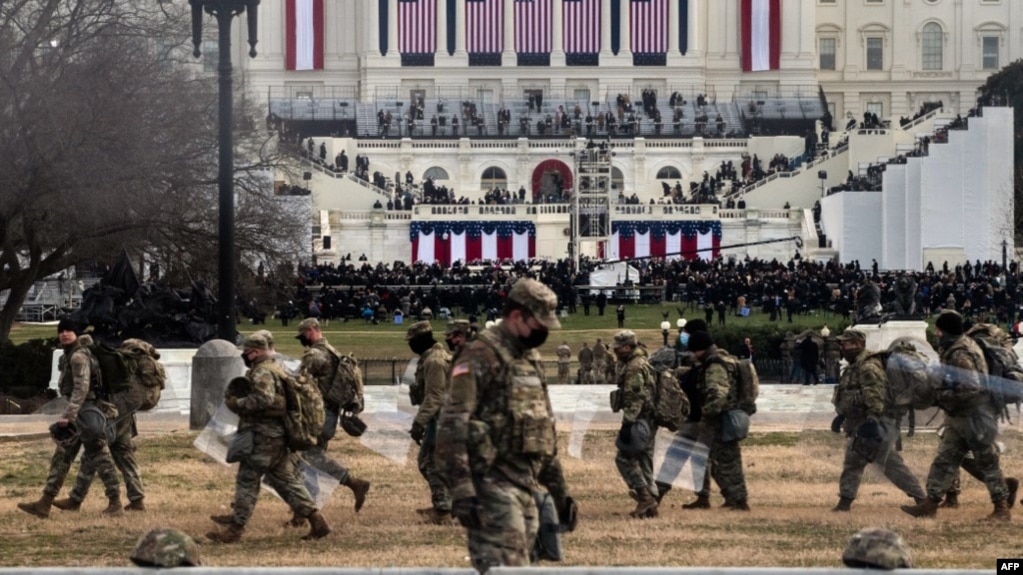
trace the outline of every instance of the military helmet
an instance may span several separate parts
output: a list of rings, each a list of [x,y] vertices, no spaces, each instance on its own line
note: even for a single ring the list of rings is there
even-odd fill
[[[842,557],[843,562],[846,566],[856,568],[877,568],[890,570],[900,568],[912,568],[913,564],[911,555],[901,536],[891,531],[880,528],[866,528],[855,534],[848,543]]]
[[[243,376],[239,376],[230,380],[226,390],[228,395],[238,398],[242,398],[247,396],[251,393],[252,385],[251,381],[247,378]]]
[[[200,566],[199,549],[195,541],[188,534],[173,528],[154,528],[140,538],[132,552],[131,559],[136,565],[147,567],[159,567]]]
[[[340,425],[347,434],[354,437],[361,437],[367,428],[366,423],[354,413],[344,412],[340,418]]]
[[[69,448],[76,444],[80,439],[80,435],[78,427],[75,421],[71,421],[64,427],[59,426],[56,422],[50,425],[49,430],[51,437],[58,446],[65,448]]]

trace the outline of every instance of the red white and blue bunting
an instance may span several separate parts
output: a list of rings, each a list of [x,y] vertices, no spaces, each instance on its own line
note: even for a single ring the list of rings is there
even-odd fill
[[[711,260],[719,255],[722,232],[720,220],[659,222],[618,220],[612,222],[612,234],[606,259],[615,260],[652,256],[673,259],[681,258],[691,260],[698,259]]]
[[[417,221],[411,223],[410,234],[413,261],[448,266],[457,261],[465,263],[482,260],[501,261],[505,260],[522,261],[535,257],[536,227],[531,221],[473,221],[469,222],[453,221]]]

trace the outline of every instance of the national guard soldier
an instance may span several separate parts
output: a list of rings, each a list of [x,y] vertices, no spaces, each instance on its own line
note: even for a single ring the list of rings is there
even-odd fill
[[[612,411],[623,413],[621,426],[616,441],[617,452],[615,462],[618,470],[629,489],[629,494],[638,503],[629,516],[636,518],[657,517],[658,492],[653,480],[653,453],[657,427],[652,416],[655,385],[645,351],[638,345],[636,334],[630,330],[621,330],[614,336],[613,351],[617,358],[615,382],[617,389],[612,394]]]
[[[890,481],[910,497],[919,502],[926,496],[917,478],[904,462],[900,454],[893,447],[899,435],[897,411],[889,400],[888,379],[881,357],[865,350],[866,335],[860,330],[847,329],[837,339],[844,358],[849,364],[842,374],[833,394],[833,400],[837,414],[832,430],[837,432],[844,428],[847,438],[843,467],[839,484],[839,501],[832,511],[849,511],[858,491],[865,467],[872,462],[877,463]]]
[[[296,473],[295,462],[288,449],[285,425],[286,401],[283,379],[285,374],[272,360],[269,344],[265,337],[252,334],[243,341],[242,359],[248,368],[245,378],[250,382],[250,393],[241,397],[234,396],[230,386],[225,397],[225,405],[239,416],[238,433],[251,431],[253,435],[253,451],[239,462],[232,513],[228,515],[212,515],[211,520],[227,527],[222,531],[213,531],[205,534],[210,540],[221,543],[233,543],[239,541],[252,514],[259,494],[261,481],[264,477],[291,508],[294,514],[307,520],[313,526],[304,539],[319,539],[329,534],[331,530]]]
[[[438,472],[434,460],[438,416],[448,390],[451,356],[446,347],[434,339],[430,321],[419,321],[408,328],[406,338],[410,350],[418,355],[419,359],[410,393],[413,405],[418,405],[418,410],[409,432],[411,437],[420,447],[417,461],[420,472],[429,485],[432,507],[417,510],[428,522],[439,525],[449,523],[451,519],[451,501],[447,487]]]
[[[106,418],[116,416],[116,409],[101,397],[105,395],[99,363],[89,349],[93,339],[87,335],[77,336],[77,326],[66,317],[57,324],[58,340],[64,351],[59,361],[60,375],[58,385],[59,393],[68,400],[68,406],[54,425],[60,428],[75,427],[78,433],[78,440],[65,443],[58,443],[51,459],[47,480],[40,500],[30,503],[18,503],[18,508],[37,517],[46,518],[79,451],[85,448],[80,465],[82,472],[90,476],[98,474],[104,485],[109,505],[102,513],[115,516],[123,514],[119,490],[119,482],[103,430]],[[98,426],[82,424],[86,421],[100,422]],[[99,431],[90,431],[97,426]]]
[[[548,287],[534,280],[522,278],[513,285],[505,301],[502,322],[480,333],[458,356],[451,371],[451,388],[439,418],[436,463],[451,491],[452,513],[468,531],[468,546],[475,569],[485,573],[491,566],[529,566],[530,550],[537,536],[539,517],[534,492],[542,483],[554,499],[562,525],[570,532],[576,524],[577,508],[569,493],[557,455],[555,423],[539,354],[534,350],[547,340],[548,330],[561,327],[556,317],[557,297]]]
[[[358,414],[363,408],[357,397],[348,401],[348,405],[338,405],[331,400],[336,395],[329,392],[331,386],[343,383],[334,381],[336,377],[358,378],[357,366],[348,364],[342,365],[342,362],[355,362],[352,358],[341,355],[326,339],[316,318],[305,318],[298,326],[296,338],[305,348],[299,370],[308,374],[315,379],[323,397],[326,414],[324,431],[318,436],[316,445],[302,453],[302,457],[308,464],[333,477],[352,491],[354,499],[354,508],[357,513],[363,507],[368,492],[371,486],[370,482],[354,476],[349,469],[339,461],[327,455],[328,443],[334,436],[341,411]],[[299,516],[292,520],[293,525],[299,526],[303,524]],[[361,387],[361,382],[346,382],[346,386]]]
[[[704,330],[691,333],[688,346],[697,361],[696,376],[701,415],[700,441],[709,447],[708,464],[713,478],[720,488],[725,499],[724,506],[737,511],[749,511],[748,497],[742,464],[739,440],[722,441],[721,432],[724,418],[728,411],[738,407],[736,403],[738,387],[735,359],[716,347],[710,334]]]
[[[914,506],[901,506],[902,510],[915,517],[935,517],[942,498],[949,489],[967,453],[972,453],[976,470],[983,475],[994,509],[987,519],[993,521],[1009,521],[1011,517],[1008,498],[1009,490],[1000,469],[998,452],[995,443],[998,427],[998,413],[984,384],[987,366],[982,349],[968,336],[964,335],[963,319],[958,313],[949,310],[941,313],[934,326],[938,338],[940,362],[944,368],[940,387],[937,393],[937,405],[946,412],[945,429],[935,458],[930,467],[926,486],[927,498]]]
[[[584,342],[582,347],[578,353],[578,360],[579,364],[578,379],[578,384],[588,384],[592,383],[592,371],[593,353],[587,342]]]
[[[459,353],[469,339],[473,329],[471,323],[467,320],[456,319],[448,322],[445,331],[445,342],[453,357]]]
[[[569,378],[571,359],[571,349],[566,341],[559,345],[556,351],[558,368],[558,383],[562,385],[569,383]]]
[[[607,379],[607,374],[610,366],[613,366],[613,358],[611,358],[606,347],[598,337],[593,347],[593,361],[590,379],[590,383],[598,385],[604,384]]]

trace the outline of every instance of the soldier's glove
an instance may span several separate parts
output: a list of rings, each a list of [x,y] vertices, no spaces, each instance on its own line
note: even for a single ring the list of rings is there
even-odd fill
[[[228,409],[234,413],[238,413],[238,399],[234,396],[228,395],[225,400],[225,404]]]
[[[421,445],[422,440],[425,435],[425,427],[417,422],[413,422],[412,426],[409,432],[411,437],[416,443]]]
[[[363,411],[363,407],[361,403],[357,400],[352,400],[347,403],[342,407],[342,411],[349,412],[353,414],[358,414]]]
[[[478,529],[483,527],[485,520],[481,504],[478,498],[474,496],[457,500],[453,503],[451,512],[452,516],[456,518],[462,526],[471,529]]]
[[[628,422],[623,422],[619,432],[618,437],[619,441],[625,444],[629,444],[631,433],[631,429],[634,423]]]
[[[578,522],[578,507],[576,501],[571,497],[566,497],[558,507],[559,522],[565,531],[571,532],[576,529]]]
[[[835,433],[841,433],[841,429],[843,422],[844,424],[845,416],[843,415],[837,415],[833,420],[831,424],[831,431]]]

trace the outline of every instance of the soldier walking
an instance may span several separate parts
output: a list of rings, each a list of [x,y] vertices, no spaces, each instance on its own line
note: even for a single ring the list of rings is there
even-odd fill
[[[578,384],[588,384],[592,383],[592,373],[593,353],[587,342],[584,342],[582,347],[578,353],[579,370],[578,371]]]
[[[616,394],[612,398],[612,411],[622,411],[622,421],[616,442],[617,453],[615,459],[616,467],[629,489],[629,495],[638,503],[629,516],[636,518],[657,517],[658,493],[653,476],[653,452],[657,428],[653,418],[654,381],[645,351],[639,348],[635,333],[630,330],[621,330],[614,337],[613,350],[617,358],[615,382],[617,386]]]
[[[556,349],[558,372],[558,383],[563,385],[569,383],[569,377],[572,351],[566,340]]]

